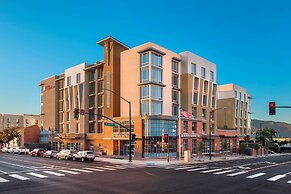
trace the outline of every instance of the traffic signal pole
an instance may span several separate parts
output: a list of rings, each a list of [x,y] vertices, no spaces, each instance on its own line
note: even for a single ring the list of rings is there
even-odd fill
[[[132,131],[131,116],[131,103],[130,101],[128,102],[129,106],[129,127],[130,125],[129,130],[129,162],[132,162],[132,150],[131,145],[132,141],[131,143],[132,139]]]

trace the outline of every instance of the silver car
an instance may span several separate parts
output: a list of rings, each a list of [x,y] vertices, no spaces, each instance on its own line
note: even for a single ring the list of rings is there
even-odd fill
[[[73,158],[73,154],[77,153],[76,152],[75,150],[69,150],[65,149],[63,150],[62,150],[56,154],[56,158],[60,160],[63,159],[68,160]]]
[[[95,156],[93,152],[91,151],[81,151],[77,152],[77,153],[73,155],[73,160],[79,160],[83,162],[85,161],[89,161],[93,162],[95,158]]]

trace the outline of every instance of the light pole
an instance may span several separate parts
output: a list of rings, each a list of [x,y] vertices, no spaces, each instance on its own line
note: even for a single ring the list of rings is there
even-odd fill
[[[131,116],[131,101],[128,100],[124,98],[115,92],[109,89],[103,88],[101,88],[112,93],[117,96],[121,99],[128,103],[129,109],[129,162],[132,162],[132,157],[131,142],[132,131]]]
[[[211,133],[212,133],[211,129],[212,129],[211,117],[211,113],[213,113],[213,118],[214,116],[214,114],[217,110],[226,109],[226,107],[221,107],[223,108],[219,108],[211,110],[210,109],[209,120],[209,160],[211,160],[211,152],[212,138]]]

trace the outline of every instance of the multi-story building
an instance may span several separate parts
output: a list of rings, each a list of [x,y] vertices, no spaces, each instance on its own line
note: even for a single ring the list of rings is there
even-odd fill
[[[132,132],[138,138],[133,145],[134,157],[165,157],[168,153],[169,146],[169,156],[177,156],[180,143],[183,149],[194,150],[199,137],[204,144],[205,150],[207,150],[206,136],[210,127],[214,136],[216,126],[215,115],[210,113],[216,106],[216,68],[214,64],[190,52],[176,53],[150,42],[131,48],[111,37],[106,37],[96,43],[104,48],[104,60],[91,64],[84,63],[65,70],[64,74],[51,77],[41,81],[41,104],[42,126],[46,129],[55,129],[51,139],[58,149],[66,148],[73,149],[94,149],[94,151],[101,151],[109,155],[128,155],[129,145],[129,133],[127,129],[131,126]],[[190,119],[183,118],[182,124],[179,126],[180,111],[181,106],[184,111],[193,113]],[[74,108],[84,109],[85,114],[74,120]],[[114,124],[108,119],[101,116],[103,115],[112,119],[124,127]],[[129,105],[131,105],[131,124],[129,120]],[[167,133],[169,144],[164,138]],[[183,129],[179,135],[179,127]],[[177,137],[182,137],[179,142]]]
[[[251,97],[250,96],[245,89],[239,86],[232,84],[227,84],[223,85],[218,85],[218,95],[217,108],[221,108],[225,110],[218,112],[218,120],[217,124],[219,129],[228,130],[234,130],[238,132],[238,136],[243,137],[247,135],[250,135],[251,129],[250,101]]]
[[[0,114],[0,131],[2,131],[4,129],[11,128],[26,127],[34,125],[39,125],[40,117],[39,115],[25,114],[2,114],[4,113]]]
[[[203,142],[203,148],[202,152],[205,153],[209,152],[210,142],[208,138],[211,130],[212,136],[211,150],[212,152],[216,149],[214,147],[218,137],[216,134],[216,112],[212,110],[216,109],[216,92],[217,88],[216,79],[216,66],[215,64],[192,53],[187,51],[187,52],[180,53],[182,61],[181,76],[181,110],[182,108],[180,135],[179,142],[182,154],[183,154],[185,150],[189,150],[193,154],[197,154],[197,147],[199,142]],[[188,113],[185,117],[184,112]]]

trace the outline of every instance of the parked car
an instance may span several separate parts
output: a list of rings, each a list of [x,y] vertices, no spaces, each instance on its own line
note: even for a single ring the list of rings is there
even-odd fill
[[[55,158],[58,152],[54,150],[47,150],[43,155],[43,157],[54,158]]]
[[[8,148],[7,147],[3,147],[1,150],[1,152],[5,152],[4,153],[8,152]]]
[[[29,149],[28,149],[25,147],[23,146],[19,146],[21,147],[16,147],[13,151],[14,154],[29,154]]]
[[[9,153],[13,153],[14,148],[8,148],[7,152]]]
[[[62,150],[56,154],[56,158],[60,160],[63,159],[68,160],[73,158],[73,154],[77,153],[76,152],[75,150],[69,150],[65,149],[63,150]]]
[[[31,156],[41,156],[42,157],[45,151],[43,148],[37,148],[33,149],[30,153]]]
[[[83,162],[85,161],[89,161],[93,162],[95,158],[95,156],[93,152],[91,151],[80,151],[75,154],[73,154],[73,160],[76,161],[74,160],[79,160]]]

